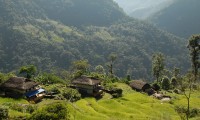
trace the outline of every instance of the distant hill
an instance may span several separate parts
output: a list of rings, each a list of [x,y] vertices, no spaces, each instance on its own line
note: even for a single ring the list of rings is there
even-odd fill
[[[69,70],[72,62],[76,60],[87,59],[91,65],[91,70],[93,70],[96,65],[103,65],[107,71],[106,63],[109,61],[108,56],[112,53],[116,53],[118,57],[115,62],[114,69],[116,75],[123,77],[127,74],[129,74],[135,78],[140,78],[151,79],[151,57],[154,52],[163,52],[166,56],[166,63],[168,67],[172,68],[176,66],[186,70],[188,67],[187,57],[185,57],[187,54],[185,46],[185,41],[173,35],[158,29],[154,26],[150,24],[130,18],[111,0],[84,0],[84,2],[80,0],[33,0],[0,0],[0,27],[0,71],[3,72],[16,71],[21,65],[33,64],[37,66],[39,70],[49,71],[55,68]]]
[[[178,36],[188,38],[193,34],[197,34],[200,33],[200,18],[199,9],[200,1],[198,0],[176,0],[176,2],[175,2],[168,7],[160,11],[150,18],[150,22],[151,21],[157,25],[157,26],[170,32]]]
[[[176,0],[113,0],[118,3],[120,7],[122,7],[126,13],[132,17],[140,19],[146,19],[159,11],[167,7],[175,1]]]
[[[100,0],[102,1],[96,0],[49,0],[35,0],[36,3],[42,8],[43,8],[45,14],[51,19],[60,21],[65,24],[68,25],[76,26],[85,25],[97,25],[99,26],[110,25],[114,22],[126,17],[126,15],[123,11],[123,10],[119,8],[117,4],[116,4],[111,0]]]

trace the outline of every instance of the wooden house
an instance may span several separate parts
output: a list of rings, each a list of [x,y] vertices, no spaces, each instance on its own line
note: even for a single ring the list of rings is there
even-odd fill
[[[154,91],[152,91],[151,86],[151,85],[141,80],[134,80],[129,84],[131,88],[139,92],[145,92],[149,94],[153,94]]]
[[[100,96],[102,95],[103,91],[101,85],[101,81],[99,79],[91,77],[84,76],[80,76],[82,77],[77,78],[72,81],[72,84],[76,87],[74,88],[78,89],[81,94],[84,95]]]
[[[25,93],[36,90],[38,85],[40,84],[36,82],[26,78],[20,77],[12,77],[6,81],[0,86],[1,88],[4,92],[6,97],[17,98],[25,96]]]

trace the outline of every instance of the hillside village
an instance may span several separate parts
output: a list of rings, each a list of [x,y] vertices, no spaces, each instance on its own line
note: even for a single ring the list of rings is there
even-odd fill
[[[187,88],[185,89],[181,88],[181,85],[179,75],[175,76],[170,80],[166,76],[161,80],[161,84],[156,82],[148,83],[143,80],[131,80],[130,76],[127,76],[127,78],[119,78],[114,75],[113,71],[108,75],[96,72],[88,72],[85,67],[84,63],[81,68],[79,63],[80,69],[75,70],[72,76],[67,76],[72,79],[64,79],[54,74],[46,73],[36,75],[36,67],[32,65],[26,66],[21,67],[19,75],[22,77],[17,77],[13,74],[1,74],[0,96],[1,106],[5,106],[0,109],[6,112],[10,119],[38,119],[42,116],[48,118],[49,115],[42,114],[38,114],[39,111],[47,109],[49,105],[47,104],[53,104],[60,105],[67,108],[68,112],[65,113],[64,118],[67,119],[74,119],[82,116],[75,114],[71,111],[78,111],[82,114],[81,110],[85,110],[89,112],[90,110],[80,107],[79,104],[79,102],[87,100],[88,102],[80,104],[81,105],[85,105],[94,109],[98,109],[99,109],[99,106],[96,108],[93,104],[97,105],[104,101],[118,101],[120,105],[124,105],[120,101],[127,101],[128,103],[141,104],[140,102],[145,101],[146,104],[155,104],[161,107],[163,104],[169,108],[172,113],[173,110],[173,116],[171,113],[164,117],[162,114],[168,111],[161,111],[161,116],[153,116],[146,114],[151,119],[159,119],[159,117],[162,119],[178,119],[186,117],[183,111],[186,104],[186,100],[185,96]],[[192,94],[191,110],[190,117],[198,118],[199,112],[198,106],[194,101],[198,100],[199,90],[198,85],[196,88],[192,88]],[[130,109],[131,111],[137,109],[141,109],[134,105],[130,105],[126,110]],[[113,118],[117,117],[108,114],[106,118]],[[132,115],[125,119],[132,119],[136,115]],[[99,116],[92,116],[99,119]],[[84,119],[92,119],[92,117],[87,118],[87,117]],[[124,115],[118,117],[124,118]],[[54,119],[62,119],[56,117]],[[139,106],[142,108],[145,106]],[[31,108],[31,111],[27,110]],[[8,101],[13,101],[11,103]]]
[[[119,6],[114,0],[26,0],[0,0],[0,120],[200,120],[200,34],[191,34],[186,38],[182,38],[157,27],[151,23],[130,17]],[[177,0],[178,2],[171,3],[169,7],[179,5],[186,5],[187,1]],[[196,5],[194,0],[189,7]],[[185,26],[190,26],[190,23]]]

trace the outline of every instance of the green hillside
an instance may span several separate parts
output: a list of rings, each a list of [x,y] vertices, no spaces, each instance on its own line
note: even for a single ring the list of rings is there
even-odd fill
[[[188,38],[192,35],[190,34],[199,34],[200,32],[200,26],[199,19],[200,21],[200,16],[199,12],[198,14],[200,1],[198,0],[176,0],[175,2],[168,7],[155,14],[154,16],[149,19],[159,27],[168,31],[178,36]]]
[[[70,103],[64,100],[43,99],[41,103],[35,104],[30,104],[26,101],[22,99],[18,100],[7,98],[0,98],[0,105],[9,108],[9,113],[10,119],[16,119],[27,118],[33,115],[22,109],[26,109],[26,107],[21,107],[31,105],[37,111],[43,109],[44,107],[52,105],[54,103],[60,102],[66,104],[68,107],[68,114],[70,114],[70,120],[103,120],[101,119],[107,120],[111,120],[109,119],[116,120],[148,120],[146,119],[153,120],[181,120],[179,114],[175,110],[177,107],[186,106],[186,100],[184,96],[185,95],[166,93],[172,95],[172,100],[169,102],[158,100],[152,97],[147,95],[144,93],[140,93],[135,91],[131,89],[128,85],[120,83],[114,83],[119,87],[123,89],[123,96],[119,98],[111,98],[109,94],[106,93],[102,99],[98,100],[90,97],[84,98],[74,103]],[[200,106],[198,102],[200,96],[199,91],[193,91],[193,94],[191,96],[191,108],[199,108]],[[191,118],[191,120],[198,120],[200,116],[196,116]]]
[[[75,0],[59,0],[55,1],[51,0],[37,0],[33,1],[29,0],[18,0],[14,1],[10,0],[0,0],[0,16],[1,14],[0,23],[0,72],[8,72],[17,70],[21,65],[33,64],[37,66],[39,70],[49,71],[54,68],[65,69],[70,69],[71,63],[76,60],[87,59],[91,65],[91,70],[93,70],[96,65],[103,65],[105,69],[107,69],[106,64],[109,61],[108,58],[111,53],[116,53],[118,56],[114,66],[114,71],[117,76],[123,77],[128,73],[136,79],[140,78],[151,79],[151,55],[156,52],[163,52],[166,56],[166,63],[169,68],[176,66],[186,71],[189,65],[187,56],[185,58],[186,52],[185,41],[173,35],[158,29],[153,25],[127,17],[121,9],[111,0],[89,0],[85,1]],[[79,7],[81,11],[77,11]]]

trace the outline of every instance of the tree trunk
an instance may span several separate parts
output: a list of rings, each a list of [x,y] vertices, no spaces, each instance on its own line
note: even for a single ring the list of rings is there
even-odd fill
[[[186,116],[187,120],[189,120],[190,110],[190,98],[187,98],[187,111]]]

